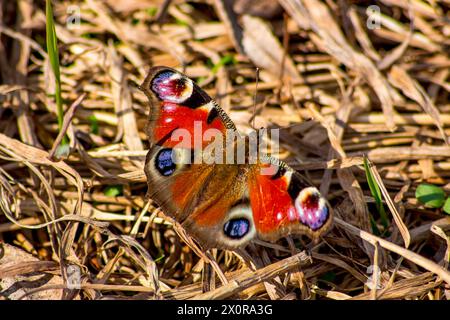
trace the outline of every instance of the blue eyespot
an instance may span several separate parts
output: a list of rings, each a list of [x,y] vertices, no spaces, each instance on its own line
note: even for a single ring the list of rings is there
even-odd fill
[[[157,170],[160,174],[164,176],[168,176],[172,175],[175,171],[176,169],[176,165],[173,160],[172,155],[172,149],[165,148],[165,149],[160,150],[156,156],[155,162],[155,166]]]
[[[249,232],[250,224],[248,220],[244,218],[238,218],[234,219],[231,219],[224,224],[224,231],[225,235],[232,239],[239,239],[243,237]]]

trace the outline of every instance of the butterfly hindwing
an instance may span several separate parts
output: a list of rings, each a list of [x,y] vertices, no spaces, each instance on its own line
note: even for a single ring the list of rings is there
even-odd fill
[[[253,222],[253,217],[247,192],[246,178],[248,173],[246,166],[219,164],[204,188],[200,201],[192,215],[187,218],[183,226],[200,240],[205,247],[233,248],[241,246],[254,238],[256,234],[256,229]]]
[[[326,200],[320,195],[319,191],[308,182],[304,177],[282,162],[277,160],[278,165],[270,164],[260,165],[253,170],[248,180],[250,197],[253,214],[253,218],[259,238],[269,241],[274,241],[289,234],[304,234],[312,238],[316,238],[322,233],[327,230],[331,223],[331,210],[327,204]]]

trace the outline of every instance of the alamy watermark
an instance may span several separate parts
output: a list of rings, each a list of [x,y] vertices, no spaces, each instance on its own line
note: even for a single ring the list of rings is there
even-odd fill
[[[371,290],[375,288],[378,289],[382,289],[380,282],[381,276],[381,271],[379,267],[378,266],[376,267],[373,265],[369,265],[366,271],[370,275],[368,279],[365,284]]]
[[[67,274],[67,282],[66,284],[68,289],[80,289],[81,287],[81,271],[79,266],[75,265],[69,265],[66,270]]]
[[[72,29],[77,28],[80,26],[81,22],[81,10],[79,6],[75,5],[71,5],[67,7],[66,12],[67,14],[66,25],[68,29]]]
[[[286,165],[276,158],[268,154],[278,155],[279,151],[279,129],[264,129],[251,131],[247,136],[243,137],[235,130],[231,129],[221,130],[213,128],[208,128],[203,130],[203,121],[195,121],[191,130],[183,128],[179,128],[170,133],[170,139],[171,144],[175,150],[185,149],[193,153],[188,157],[184,152],[172,152],[172,162],[176,164],[267,164],[262,169],[262,174],[271,175],[276,173],[276,167]]]
[[[371,5],[367,7],[366,12],[366,13],[368,17],[366,23],[367,28],[370,30],[379,29],[381,25],[381,10],[379,6],[375,5]]]

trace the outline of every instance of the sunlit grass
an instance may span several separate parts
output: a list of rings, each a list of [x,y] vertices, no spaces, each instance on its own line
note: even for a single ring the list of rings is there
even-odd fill
[[[53,11],[52,7],[51,0],[46,0],[46,36],[47,50],[51,67],[55,77],[55,98],[57,109],[57,118],[58,122],[59,130],[62,130],[63,121],[64,113],[61,92],[60,69],[58,48],[57,43],[57,39],[54,20],[53,15]],[[67,136],[64,136],[59,147],[57,151],[57,155],[60,155],[68,153],[68,141]]]

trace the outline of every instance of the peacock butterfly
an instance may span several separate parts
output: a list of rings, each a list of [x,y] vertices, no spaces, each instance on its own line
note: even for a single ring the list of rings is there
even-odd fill
[[[223,161],[234,157],[239,146],[244,146],[244,150],[250,149],[250,139],[239,135],[234,124],[224,111],[195,83],[186,76],[175,70],[167,67],[152,67],[140,88],[149,98],[151,108],[147,129],[150,145],[144,168],[148,183],[148,196],[156,202],[164,212],[175,219],[206,248],[235,248],[243,246],[255,238],[273,242],[289,234],[303,234],[315,239],[329,229],[332,219],[332,211],[327,202],[306,178],[281,161],[272,157],[252,157],[248,151],[241,153],[243,161]],[[231,134],[235,139],[224,139]]]

